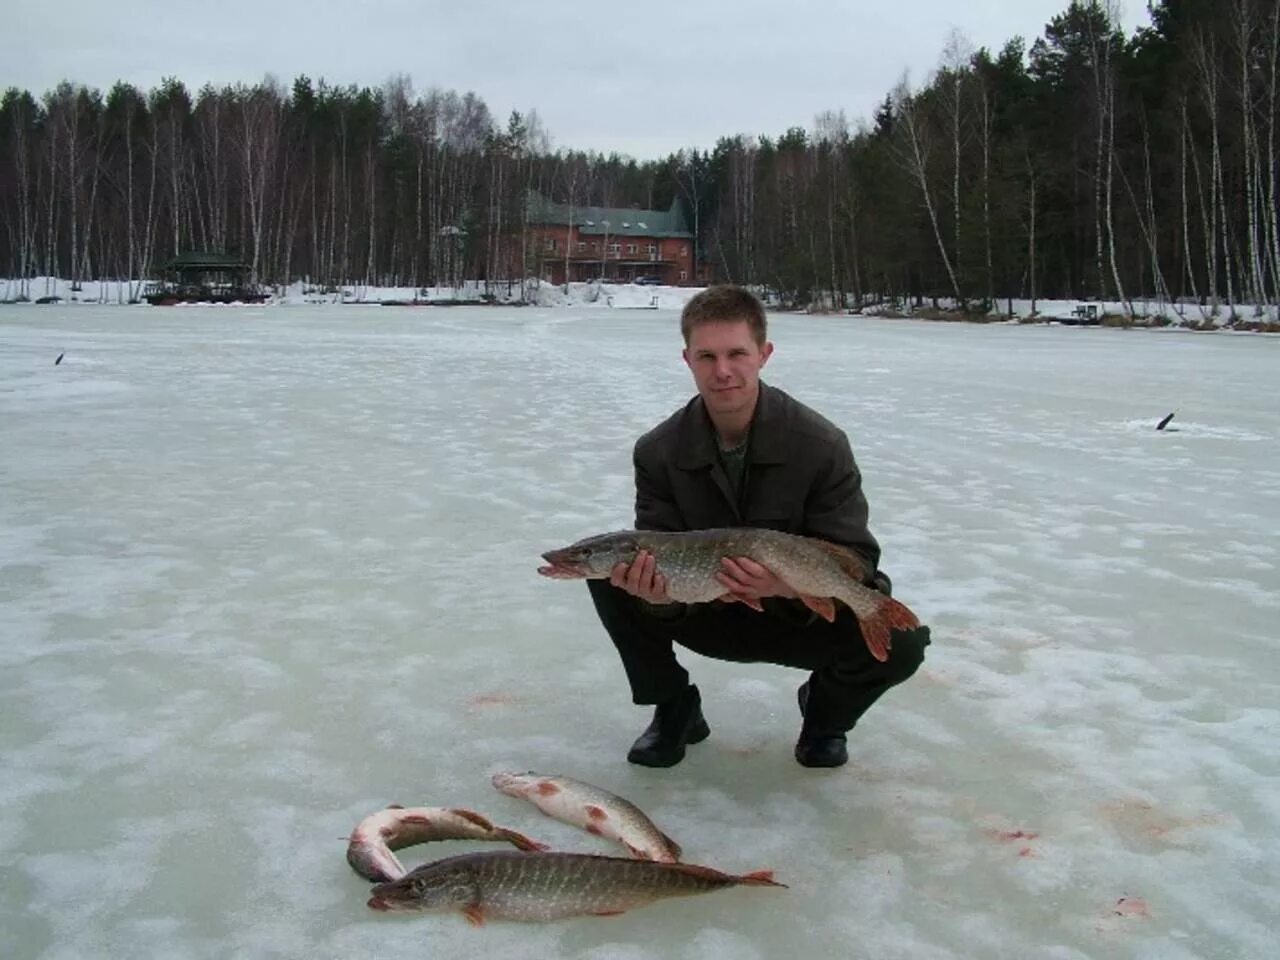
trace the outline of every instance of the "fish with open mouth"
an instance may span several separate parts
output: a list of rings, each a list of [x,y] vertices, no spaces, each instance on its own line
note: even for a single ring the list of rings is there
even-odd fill
[[[547,850],[547,846],[512,830],[497,826],[481,815],[470,810],[455,808],[418,807],[408,808],[394,805],[365,818],[356,826],[348,838],[347,859],[352,868],[361,876],[373,882],[399,880],[407,871],[392,851],[427,841],[453,839],[507,841],[521,850],[534,851]]]

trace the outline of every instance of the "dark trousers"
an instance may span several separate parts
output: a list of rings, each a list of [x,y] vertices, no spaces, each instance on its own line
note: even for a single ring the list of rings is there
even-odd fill
[[[677,643],[709,658],[748,663],[764,662],[810,670],[804,728],[807,733],[839,733],[847,731],[886,690],[910,677],[924,660],[924,647],[930,643],[928,627],[893,632],[889,659],[884,664],[874,659],[862,638],[855,615],[841,605],[834,623],[829,623],[786,601],[769,600],[763,614],[738,603],[711,603],[688,606],[684,615],[673,620],[604,580],[588,580],[588,588],[600,619],[620,655],[636,704],[660,704],[686,689],[690,675],[677,661],[673,644]]]

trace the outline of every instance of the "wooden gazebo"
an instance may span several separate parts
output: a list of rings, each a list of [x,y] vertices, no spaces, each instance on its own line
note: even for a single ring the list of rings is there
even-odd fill
[[[161,270],[162,280],[149,288],[145,295],[146,302],[156,305],[197,302],[204,303],[261,303],[268,296],[249,281],[251,268],[239,255],[202,251],[193,251],[180,254],[167,263]]]

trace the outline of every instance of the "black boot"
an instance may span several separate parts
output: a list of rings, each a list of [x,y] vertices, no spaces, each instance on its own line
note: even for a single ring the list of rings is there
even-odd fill
[[[630,749],[627,759],[632,763],[652,767],[671,767],[684,759],[686,745],[703,741],[709,736],[710,730],[701,712],[699,690],[692,684],[677,696],[657,706],[651,723]]]
[[[821,768],[837,767],[845,764],[848,759],[846,734],[842,732],[821,732],[808,730],[807,725],[802,725],[802,729],[794,750],[796,760],[803,766]],[[807,681],[798,688],[797,695],[800,711],[804,718],[808,699],[809,690]]]

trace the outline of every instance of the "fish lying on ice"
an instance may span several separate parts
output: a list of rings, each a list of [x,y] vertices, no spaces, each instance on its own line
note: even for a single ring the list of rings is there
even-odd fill
[[[583,915],[614,915],[665,898],[696,895],[738,885],[786,887],[773,880],[770,870],[733,876],[704,866],[570,853],[497,851],[456,856],[418,867],[399,879],[374,886],[368,907],[386,911],[431,910],[458,910],[477,927],[489,919],[548,921]]]
[[[406,870],[392,851],[427,841],[453,839],[507,841],[519,849],[528,851],[547,850],[547,846],[509,829],[496,826],[480,814],[465,809],[425,807],[406,808],[395,805],[364,818],[348,837],[347,861],[359,875],[373,882],[395,881],[406,874]]]
[[[560,579],[588,578],[607,579],[616,563],[631,563],[642,550],[654,556],[657,571],[666,578],[669,598],[682,603],[711,602],[729,593],[714,575],[721,570],[723,557],[747,557],[766,567],[798,594],[800,601],[829,622],[835,620],[835,600],[849,607],[856,616],[865,642],[876,660],[886,661],[891,645],[890,634],[893,629],[909,630],[919,626],[918,618],[904,604],[865,584],[873,572],[863,558],[848,548],[822,540],[761,528],[720,528],[678,532],[623,530],[593,536],[542,554],[549,565],[538,569],[543,576]],[[758,601],[743,600],[760,610]]]
[[[546,815],[623,845],[637,858],[662,862],[679,862],[681,847],[663,832],[634,804],[600,787],[564,776],[544,776],[532,772],[522,773],[505,772],[493,775],[492,784],[504,794],[528,800]]]

